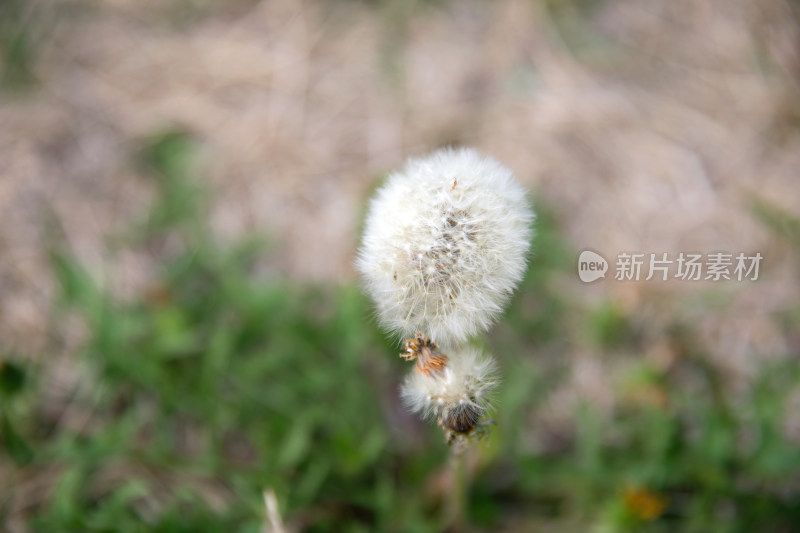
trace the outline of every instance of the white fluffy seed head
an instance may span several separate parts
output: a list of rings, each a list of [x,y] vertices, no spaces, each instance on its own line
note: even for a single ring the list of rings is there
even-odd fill
[[[408,409],[421,415],[425,418],[439,418],[445,421],[456,413],[466,410],[479,418],[488,409],[491,394],[497,383],[496,365],[492,357],[482,355],[480,351],[470,346],[456,351],[448,351],[449,362],[443,371],[426,374],[415,369],[407,377],[401,389],[401,395],[404,403]]]
[[[416,331],[424,331],[439,343],[457,344],[488,328],[502,311],[510,296],[524,274],[534,215],[525,197],[525,192],[509,170],[493,159],[481,156],[472,149],[442,149],[423,159],[410,160],[402,171],[393,173],[371,201],[363,241],[356,264],[363,277],[367,291],[376,303],[378,315],[383,325],[397,334],[410,336]]]

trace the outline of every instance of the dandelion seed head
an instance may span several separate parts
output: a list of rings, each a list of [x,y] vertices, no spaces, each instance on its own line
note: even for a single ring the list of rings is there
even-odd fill
[[[457,344],[490,327],[502,310],[524,274],[534,215],[525,197],[525,192],[509,170],[493,159],[482,156],[472,149],[442,149],[423,159],[410,160],[402,171],[392,173],[370,203],[365,232],[356,265],[363,277],[366,290],[375,302],[378,315],[383,325],[399,335],[409,335],[416,331],[424,331],[439,343]]]

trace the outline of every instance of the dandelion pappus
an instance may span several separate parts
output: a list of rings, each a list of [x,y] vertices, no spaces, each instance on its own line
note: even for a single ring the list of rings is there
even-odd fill
[[[416,360],[416,370],[428,376],[433,372],[442,372],[447,365],[449,359],[448,356],[437,351],[438,345],[434,342],[425,334],[421,332],[416,332],[414,339],[407,339],[404,344],[405,352],[399,354],[407,361]]]

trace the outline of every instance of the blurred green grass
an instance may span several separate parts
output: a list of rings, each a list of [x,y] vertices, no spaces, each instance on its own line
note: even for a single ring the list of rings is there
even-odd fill
[[[304,285],[257,275],[254,262],[271,250],[258,236],[234,243],[217,242],[205,220],[210,197],[195,180],[197,143],[187,133],[174,129],[147,139],[136,157],[157,184],[158,195],[149,212],[114,247],[158,250],[159,272],[148,289],[125,299],[107,290],[65,248],[53,247],[51,265],[60,291],[53,312],[55,324],[76,316],[87,326],[87,338],[72,364],[81,379],[55,402],[48,359],[5,353],[0,370],[0,459],[5,476],[0,494],[0,522],[38,532],[69,531],[264,531],[263,490],[275,490],[285,522],[292,531],[326,532],[529,531],[792,531],[800,521],[800,449],[783,434],[788,395],[798,387],[798,368],[789,358],[767,367],[746,393],[734,395],[704,355],[688,325],[676,323],[674,338],[684,356],[668,372],[641,362],[633,366],[621,388],[619,405],[609,414],[584,403],[572,415],[555,442],[544,443],[538,424],[542,408],[567,373],[563,353],[580,327],[598,352],[643,349],[626,312],[610,301],[591,309],[570,299],[556,281],[571,272],[574,252],[558,233],[558,216],[540,204],[533,263],[504,320],[484,342],[499,358],[502,376],[491,437],[475,445],[464,515],[455,522],[447,512],[449,452],[438,429],[407,414],[398,403],[398,385],[406,369],[396,354],[399,348],[376,328],[368,302],[356,286]],[[35,480],[45,488],[34,497],[19,488]]]
[[[21,91],[30,87],[35,81],[33,66],[36,53],[36,44],[37,32],[30,15],[31,10],[36,8],[18,0],[4,0],[0,5],[0,90]]]

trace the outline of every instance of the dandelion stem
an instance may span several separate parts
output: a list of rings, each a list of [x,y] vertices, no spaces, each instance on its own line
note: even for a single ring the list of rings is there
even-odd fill
[[[450,472],[451,487],[447,494],[444,509],[444,517],[446,526],[446,531],[450,533],[457,533],[465,530],[466,520],[466,507],[468,490],[469,484],[468,473],[466,466],[466,454],[469,449],[463,449],[459,446],[454,446],[451,450],[448,465]]]

